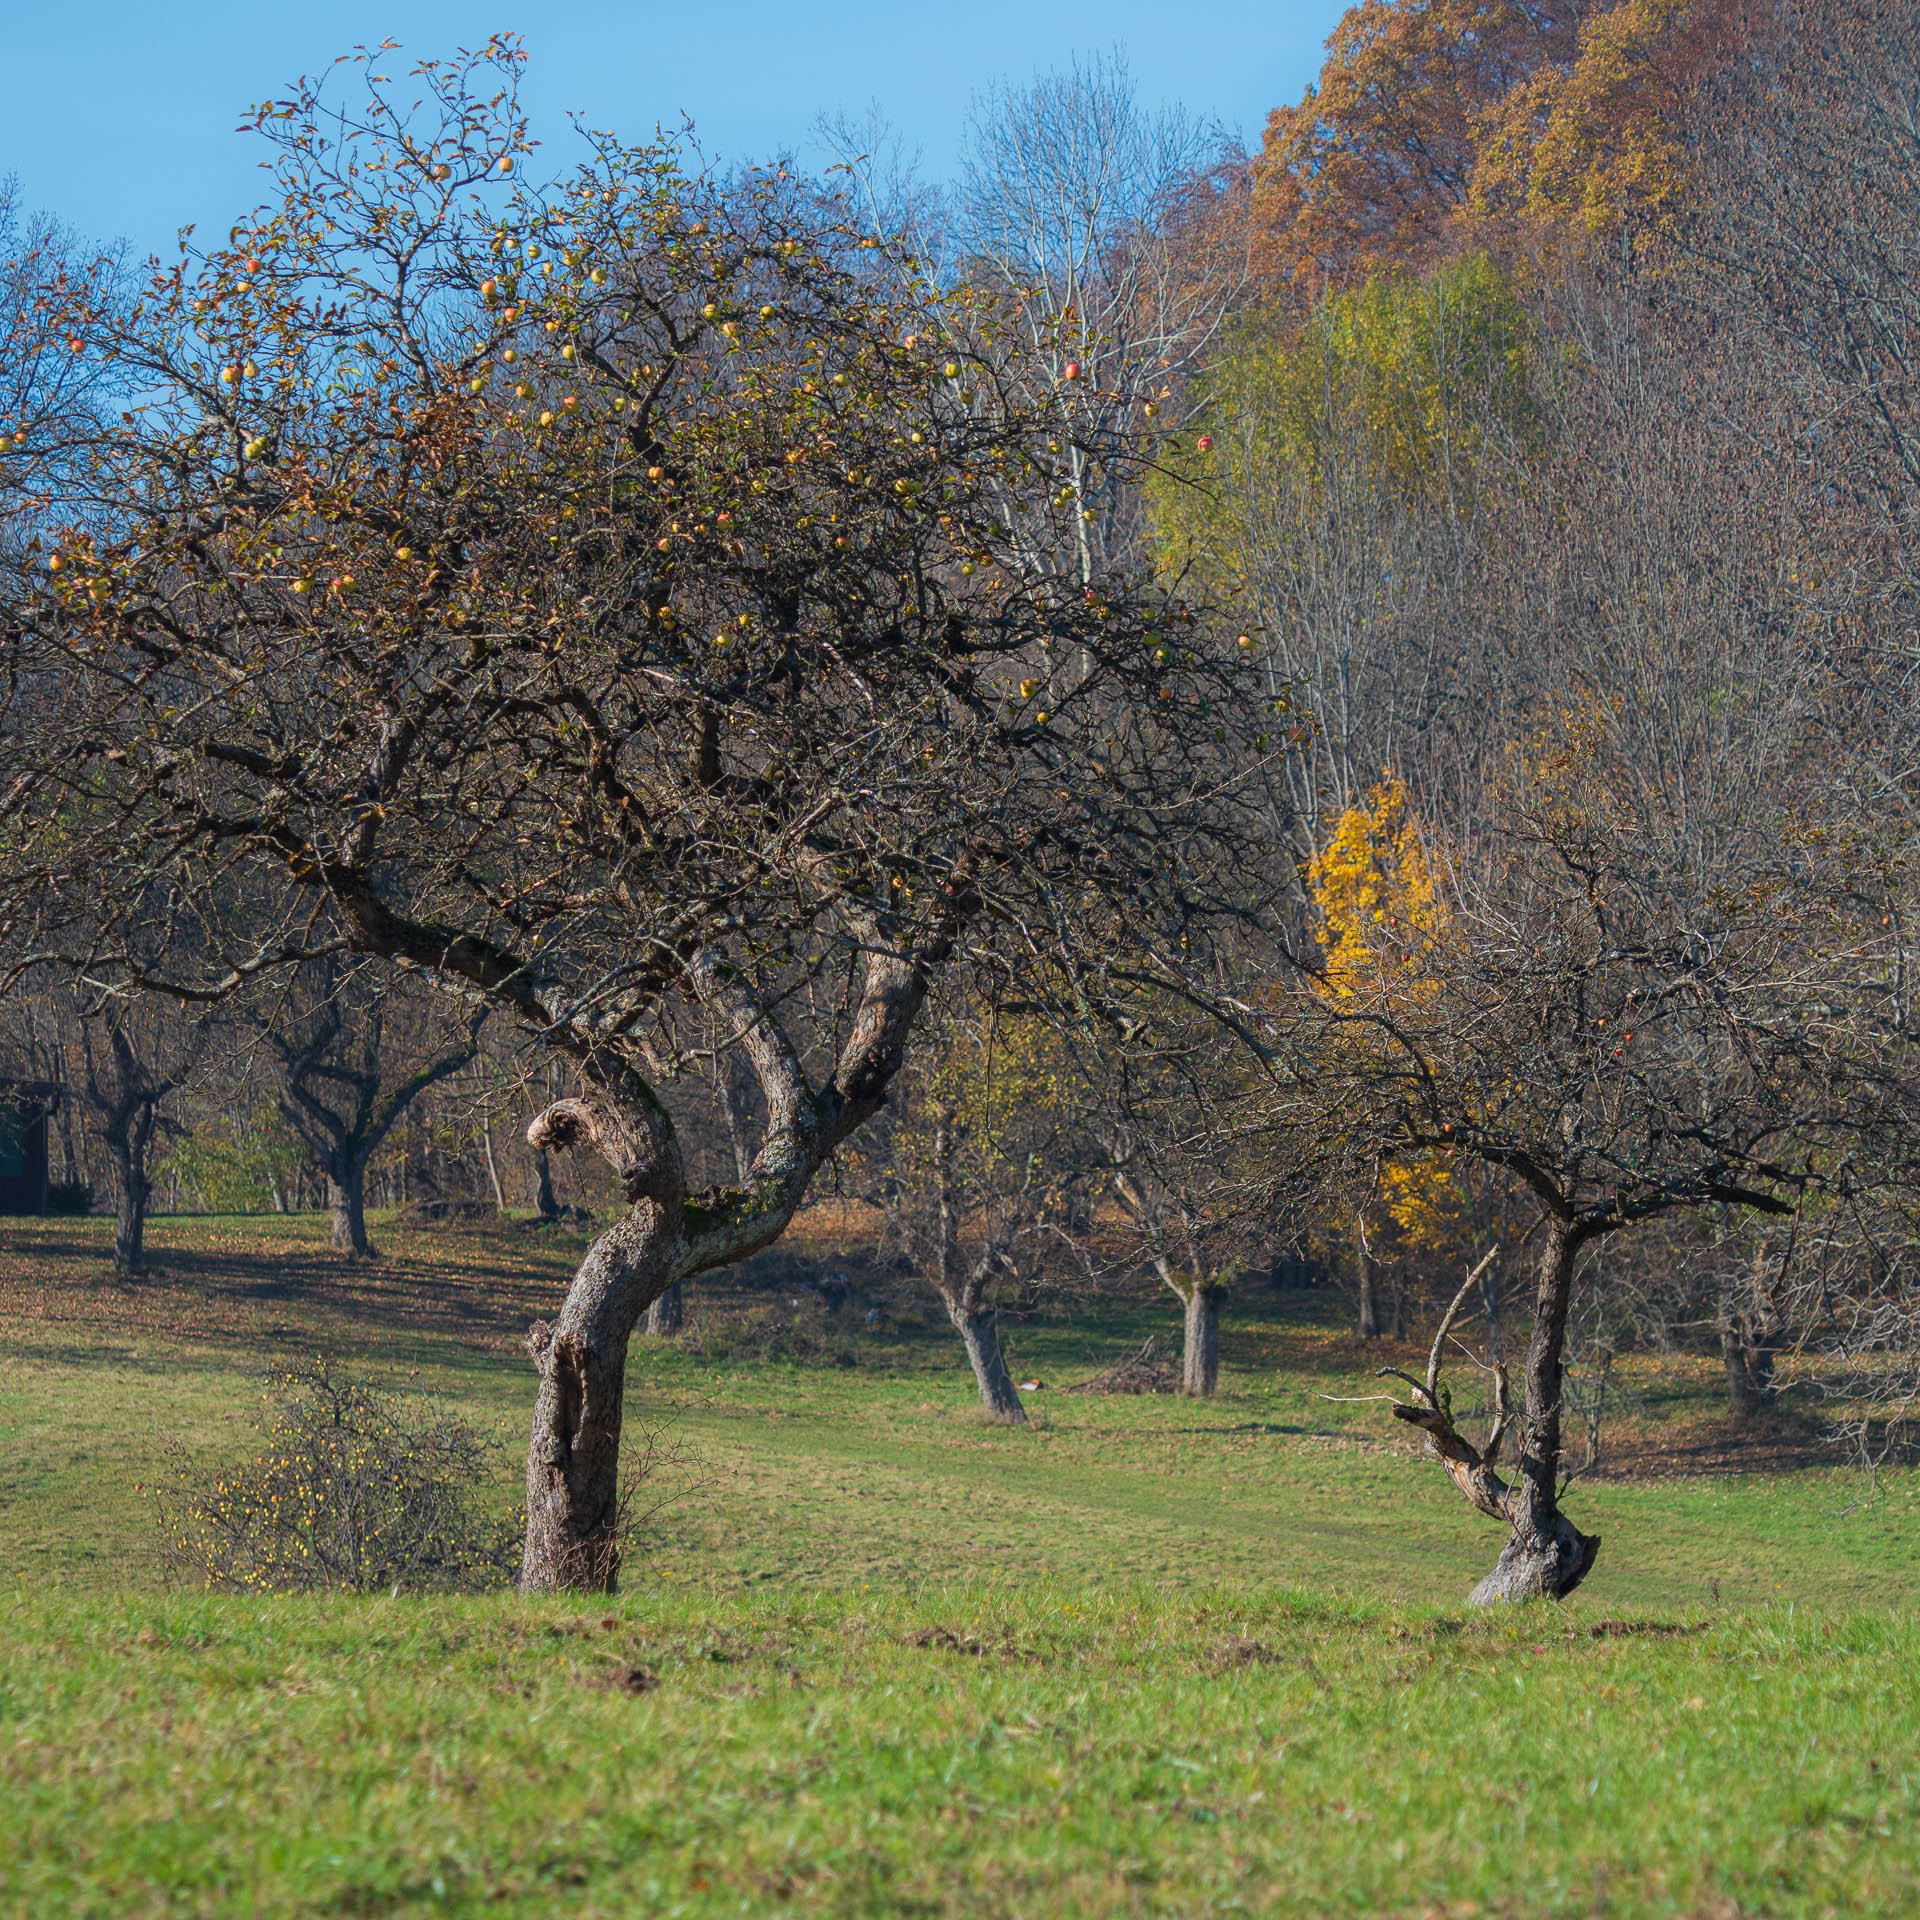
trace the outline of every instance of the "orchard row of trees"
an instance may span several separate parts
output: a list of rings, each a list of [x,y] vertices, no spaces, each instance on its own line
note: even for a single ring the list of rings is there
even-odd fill
[[[220,246],[138,270],[28,229],[6,278],[4,930],[16,1020],[49,995],[111,1034],[152,1025],[141,1071],[167,1081],[166,1047],[241,1056],[336,1193],[349,1246],[365,1167],[409,1107],[484,1081],[543,1092],[524,1151],[595,1156],[615,1203],[558,1316],[535,1326],[525,1585],[610,1585],[629,1340],[683,1282],[772,1245],[829,1169],[881,1197],[964,1338],[989,1405],[1020,1412],[994,1330],[994,1292],[1118,1237],[1185,1302],[1190,1390],[1209,1391],[1225,1290],[1288,1246],[1346,1260],[1367,1331],[1438,1327],[1394,1408],[1507,1538],[1482,1599],[1571,1591],[1598,1549],[1562,1509],[1569,1338],[1716,1337],[1738,1412],[1764,1407],[1778,1355],[1799,1351],[1869,1449],[1899,1443],[1915,1393],[1913,692],[1915,28],[1848,0],[1776,12],[1702,0],[1514,12],[1367,0],[1336,34],[1323,82],[1246,163],[1180,116],[1146,117],[1111,63],[989,100],[964,180],[936,192],[851,135],[843,173],[693,173],[674,144],[587,136],[575,167],[539,184],[510,41],[393,79],[382,50],[258,110],[277,192]],[[1464,1348],[1489,1381],[1490,1431],[1468,1439],[1441,1375]]]

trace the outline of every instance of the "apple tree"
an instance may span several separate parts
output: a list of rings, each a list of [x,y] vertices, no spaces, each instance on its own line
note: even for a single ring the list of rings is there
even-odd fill
[[[353,57],[254,116],[276,170],[274,196],[214,248],[159,266],[123,301],[75,293],[45,319],[113,369],[126,410],[37,453],[72,475],[4,584],[7,937],[18,951],[83,958],[96,977],[200,1000],[326,953],[365,956],[519,1026],[584,1089],[536,1117],[532,1145],[599,1153],[617,1174],[626,1210],[591,1246],[559,1311],[528,1337],[539,1381],[527,1465],[526,1587],[610,1587],[618,1573],[620,1436],[629,1337],[653,1300],[689,1275],[737,1261],[778,1237],[837,1148],[884,1105],[932,982],[969,945],[1070,964],[1077,945],[1140,922],[1206,787],[1182,759],[1223,752],[1196,676],[1159,638],[1178,613],[1148,579],[1037,564],[1075,525],[1047,471],[1049,356],[1001,325],[991,300],[894,285],[820,190],[776,168],[722,183],[689,174],[673,145],[586,135],[580,164],[543,187],[515,90],[521,54],[499,42],[394,80],[392,48]],[[752,1063],[765,1123],[743,1179],[696,1193],[660,1086],[684,1065],[694,1026]],[[148,917],[140,941],[121,937],[119,906]]]

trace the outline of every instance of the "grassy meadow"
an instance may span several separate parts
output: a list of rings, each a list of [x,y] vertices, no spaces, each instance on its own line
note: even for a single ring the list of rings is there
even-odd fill
[[[560,1297],[574,1243],[513,1230],[375,1228],[383,1257],[357,1267],[330,1253],[317,1218],[157,1220],[155,1277],[123,1286],[104,1272],[104,1222],[8,1222],[0,1232],[0,1909],[36,1913],[1635,1914],[1840,1915],[1920,1912],[1920,1475],[1864,1479],[1832,1465],[1791,1422],[1757,1449],[1728,1443],[1707,1362],[1646,1356],[1624,1362],[1600,1469],[1568,1502],[1605,1539],[1596,1573],[1569,1604],[1486,1618],[1460,1604],[1500,1543],[1366,1395],[1383,1356],[1347,1336],[1328,1297],[1248,1290],[1230,1306],[1217,1400],[1066,1392],[1178,1323],[1172,1298],[1040,1313],[1010,1332],[1034,1425],[1006,1431],[980,1419],[957,1339],[910,1285],[859,1277],[856,1223],[817,1215],[810,1250],[856,1264],[860,1306],[829,1315],[767,1274],[692,1289],[685,1337],[636,1347],[628,1432],[656,1454],[621,1595],[611,1602],[467,1598],[240,1599],[181,1590],[160,1563],[149,1488],[172,1445],[211,1461],[250,1451],[265,1359],[320,1351],[441,1394],[499,1443],[498,1500],[512,1507],[531,1383],[523,1330]]]

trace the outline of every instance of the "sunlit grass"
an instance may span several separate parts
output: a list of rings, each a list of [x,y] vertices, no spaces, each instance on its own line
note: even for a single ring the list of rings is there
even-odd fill
[[[319,1350],[443,1394],[496,1440],[500,1504],[514,1502],[532,1380],[520,1337],[564,1288],[570,1251],[519,1233],[385,1235],[386,1258],[358,1268],[328,1253],[317,1221],[159,1221],[160,1278],[124,1287],[104,1275],[97,1223],[28,1223],[0,1239],[0,1911],[39,1913],[1537,1914],[1888,1915],[1917,1910],[1917,1478],[1866,1483],[1841,1469],[1597,1478],[1569,1502],[1606,1539],[1596,1574],[1569,1604],[1488,1619],[1459,1605],[1499,1542],[1374,1408],[1321,1397],[1367,1391],[1376,1362],[1308,1300],[1249,1293],[1230,1318],[1222,1396],[1212,1403],[1062,1393],[1175,1319],[1171,1300],[1047,1314],[1011,1330],[1017,1363],[1047,1381],[1026,1431],[983,1422],[955,1341],[903,1292],[875,1330],[854,1314],[832,1364],[722,1358],[767,1300],[721,1279],[699,1290],[687,1347],[637,1348],[629,1415],[666,1453],[618,1601],[234,1599],[163,1590],[145,1481],[173,1442],[213,1460],[251,1449],[265,1360]],[[1710,1368],[1647,1358],[1623,1452],[1658,1463],[1715,1421]]]
[[[1051,1581],[972,1584],[905,1598],[878,1590],[722,1597],[652,1588],[614,1603],[133,1599],[0,1601],[0,1895],[19,1913],[266,1912],[1025,1914],[1248,1913],[1891,1914],[1911,1912],[1920,1860],[1920,1725],[1912,1683],[1920,1638],[1910,1620],[1765,1611],[1704,1626],[1690,1613],[1628,1625],[1534,1611],[1501,1619],[1379,1609],[1266,1587],[1106,1591]]]

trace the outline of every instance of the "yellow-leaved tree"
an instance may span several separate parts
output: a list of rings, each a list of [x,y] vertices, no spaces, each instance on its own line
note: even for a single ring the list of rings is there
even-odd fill
[[[1446,933],[1447,911],[1403,781],[1389,772],[1364,798],[1345,810],[1326,846],[1310,863],[1309,880],[1320,918],[1319,937],[1324,956],[1325,993],[1356,1012],[1375,1011],[1390,1018],[1430,997],[1435,986],[1427,964]],[[1387,1163],[1380,1171],[1380,1207],[1406,1247],[1428,1252],[1448,1251],[1459,1237],[1469,1199],[1451,1155],[1436,1153]],[[1364,1212],[1355,1220],[1355,1252],[1359,1286],[1359,1331],[1367,1338],[1385,1331],[1375,1251],[1382,1224]]]
[[[1310,880],[1322,923],[1320,931],[1328,990],[1342,999],[1376,998],[1389,1002],[1420,992],[1419,959],[1433,948],[1444,917],[1428,855],[1413,820],[1407,788],[1390,772],[1366,797],[1343,813],[1327,846],[1311,863]]]
[[[1245,322],[1199,388],[1194,439],[1150,485],[1158,543],[1168,556],[1191,549],[1217,573],[1244,573],[1256,515],[1275,490],[1319,492],[1356,483],[1399,500],[1444,498],[1464,508],[1489,462],[1503,467],[1534,430],[1534,325],[1508,276],[1485,254],[1451,260],[1424,277],[1390,271],[1319,305],[1302,325],[1276,329],[1263,317]]]

